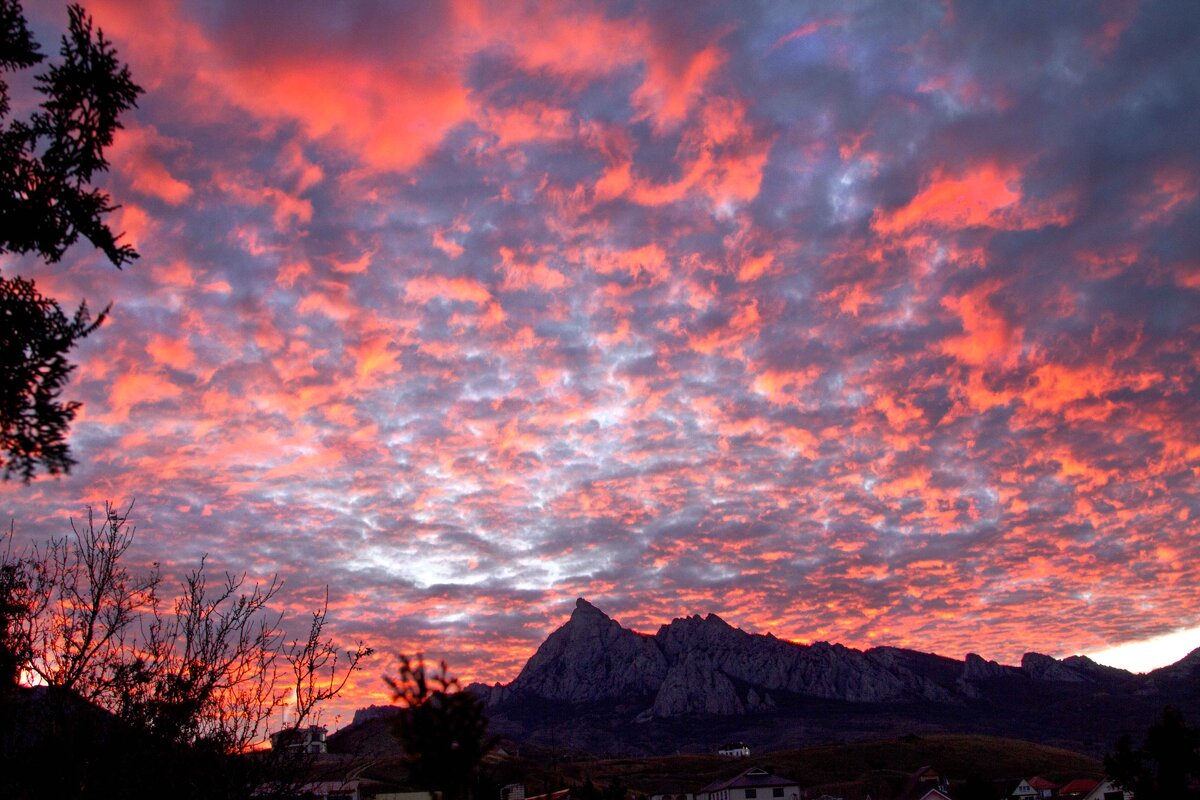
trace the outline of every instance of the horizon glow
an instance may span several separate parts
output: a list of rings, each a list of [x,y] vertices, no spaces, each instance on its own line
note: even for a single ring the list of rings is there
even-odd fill
[[[1200,627],[1177,631],[1140,641],[1129,642],[1089,654],[1090,658],[1099,663],[1138,673],[1146,673],[1158,668],[1176,663],[1200,647]]]

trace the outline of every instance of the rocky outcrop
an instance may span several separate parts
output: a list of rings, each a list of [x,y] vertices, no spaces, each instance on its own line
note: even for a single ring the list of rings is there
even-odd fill
[[[668,672],[669,664],[653,638],[624,628],[593,605],[580,597],[568,622],[548,637],[509,687],[513,693],[524,693],[547,699],[577,704],[656,694]]]
[[[734,685],[727,676],[713,665],[705,654],[697,652],[689,652],[679,661],[671,667],[657,693],[650,711],[651,717],[669,717],[693,714],[726,715],[743,714],[746,709]]]
[[[1020,670],[1013,667],[1002,665],[994,661],[986,660],[974,653],[968,653],[965,658],[961,672],[956,682],[956,688],[959,693],[968,698],[975,699],[981,698],[984,693],[980,686],[982,682],[1008,677],[1020,674]]]
[[[733,627],[715,614],[675,619],[650,637],[626,629],[581,597],[567,623],[551,634],[509,686],[470,687],[492,707],[529,696],[579,705],[644,697],[652,698],[644,715],[661,718],[692,714],[730,715],[775,707],[775,695],[785,694],[862,703],[921,701],[952,703],[959,701],[952,684],[960,665],[952,660],[895,648],[878,648],[865,652],[823,642],[802,646],[767,635],[754,635]],[[941,681],[924,673],[941,671]]]
[[[390,718],[399,714],[403,710],[399,707],[390,705],[381,706],[377,705],[372,705],[365,708],[361,708],[355,711],[351,725],[361,725],[374,720]]]
[[[868,653],[822,642],[807,646],[782,641],[771,635],[753,635],[732,627],[718,616],[711,614],[703,618],[697,616],[677,619],[659,629],[655,637],[669,661],[675,662],[685,654],[702,653],[712,666],[727,676],[768,691],[780,691],[813,697],[864,702],[898,701],[921,698],[949,702],[953,697],[943,688],[917,674],[903,660],[903,651],[892,648],[878,648]]]
[[[1060,660],[1063,665],[1080,674],[1095,681],[1115,681],[1123,683],[1127,683],[1135,678],[1132,674],[1124,670],[1100,664],[1085,656],[1075,655]]]
[[[974,653],[968,653],[965,658],[960,679],[964,681],[974,681],[1006,677],[1014,672],[1013,668],[999,664],[995,661],[987,660]]]
[[[1071,683],[1077,683],[1088,680],[1083,674],[1048,655],[1030,652],[1022,657],[1021,670],[1033,679],[1041,681],[1053,681]]]

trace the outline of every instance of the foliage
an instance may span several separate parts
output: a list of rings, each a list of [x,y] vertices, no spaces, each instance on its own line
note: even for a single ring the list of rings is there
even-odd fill
[[[93,321],[84,302],[69,319],[55,301],[40,295],[32,281],[0,277],[0,465],[6,479],[16,472],[27,482],[31,480],[39,464],[50,474],[69,471],[74,462],[68,451],[65,436],[80,404],[60,401],[59,396],[74,367],[66,360],[66,354],[77,341],[89,335],[105,320],[105,311]]]
[[[417,784],[431,792],[441,791],[444,800],[459,800],[466,796],[483,759],[496,743],[487,733],[487,722],[482,703],[473,695],[462,690],[457,679],[448,676],[446,662],[440,662],[436,671],[428,670],[422,655],[418,654],[414,660],[402,654],[399,678],[386,678],[393,691],[393,699],[405,709],[397,718],[394,731],[406,753],[411,774]]]
[[[36,89],[45,99],[28,120],[13,120],[0,133],[0,252],[37,253],[48,262],[57,262],[82,234],[118,267],[137,258],[137,253],[129,244],[121,244],[102,218],[116,208],[107,194],[90,185],[95,175],[108,169],[104,151],[111,145],[122,113],[136,106],[136,100],[142,89],[132,81],[128,68],[117,59],[115,50],[80,6],[70,5],[68,34],[61,38],[60,61],[36,77]],[[27,68],[45,60],[27,28],[20,4],[14,0],[0,1],[0,73]],[[6,119],[11,108],[7,83],[0,77],[0,122]]]
[[[1189,793],[1189,779],[1200,779],[1200,730],[1187,726],[1179,710],[1168,705],[1163,711],[1161,719],[1148,728],[1143,747],[1135,749],[1129,734],[1121,735],[1113,752],[1104,758],[1105,770],[1116,783],[1134,793],[1138,800],[1174,800],[1195,796],[1194,792]]]
[[[282,585],[278,578],[255,584],[229,573],[212,582],[203,562],[185,577],[177,595],[166,603],[161,596],[162,582],[157,565],[146,574],[135,574],[125,563],[136,532],[128,523],[128,513],[107,503],[102,517],[89,511],[85,523],[72,527],[72,537],[51,541],[16,557],[10,543],[0,568],[0,609],[4,613],[0,653],[8,660],[2,704],[30,706],[32,691],[12,685],[23,675],[45,687],[42,693],[50,708],[10,716],[30,718],[28,730],[7,731],[20,745],[54,729],[56,739],[75,737],[74,769],[93,796],[110,796],[132,753],[138,753],[141,790],[161,780],[175,796],[244,797],[266,785],[277,796],[290,796],[305,776],[304,755],[289,750],[245,755],[264,742],[270,720],[293,697],[289,723],[297,729],[316,720],[321,703],[337,696],[371,650],[360,644],[343,655],[326,635],[328,599],[313,613],[306,636],[292,641],[283,634],[283,617],[269,608]],[[22,756],[5,749],[0,735],[0,754],[18,764]],[[31,721],[50,712],[54,727]],[[11,777],[15,770],[0,768],[0,775]]]
[[[108,170],[105,151],[112,143],[122,114],[135,106],[142,89],[132,81],[128,68],[117,59],[116,51],[80,6],[70,5],[68,33],[61,39],[60,60],[35,78],[34,90],[44,99],[28,118],[10,120],[11,103],[5,74],[37,65],[45,59],[28,28],[19,1],[0,0],[0,253],[35,253],[49,263],[56,263],[82,235],[119,268],[139,257],[132,245],[122,244],[104,220],[116,208],[109,195],[90,185],[97,174]],[[103,322],[105,313],[91,321],[84,303],[69,321],[54,300],[42,297],[31,282],[0,277],[0,448],[5,478],[16,472],[28,483],[39,464],[51,474],[69,471],[72,464],[64,438],[79,404],[57,402],[71,369],[64,356],[69,349]]]
[[[25,569],[17,559],[12,558],[11,548],[13,529],[11,525],[5,554],[0,564],[0,706],[19,679],[22,666],[25,662],[25,657],[18,643],[17,629],[28,613]]]

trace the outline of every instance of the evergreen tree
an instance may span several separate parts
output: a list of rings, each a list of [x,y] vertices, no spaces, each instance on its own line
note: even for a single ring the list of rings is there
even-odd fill
[[[78,5],[70,5],[68,33],[61,39],[60,60],[35,77],[34,89],[44,99],[27,119],[9,119],[12,110],[6,74],[42,63],[45,59],[29,30],[19,1],[0,0],[0,253],[35,253],[48,263],[56,263],[82,235],[119,268],[139,257],[131,245],[121,243],[104,219],[116,208],[109,195],[94,187],[91,181],[110,166],[105,157],[124,112],[132,108],[142,91],[90,17]],[[64,358],[72,346],[103,323],[104,311],[93,322],[84,303],[69,320],[54,300],[41,296],[33,282],[0,275],[0,460],[5,478],[16,472],[28,483],[39,465],[50,474],[68,471],[73,464],[65,439],[79,403],[62,403],[58,398],[73,367]]]

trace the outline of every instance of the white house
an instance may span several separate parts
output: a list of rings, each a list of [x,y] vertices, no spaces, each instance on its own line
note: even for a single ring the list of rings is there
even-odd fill
[[[313,725],[299,728],[285,728],[270,735],[271,748],[276,750],[284,748],[295,750],[299,749],[306,753],[319,754],[327,752],[327,744],[326,740],[327,730],[324,726]]]
[[[1125,791],[1120,788],[1110,780],[1102,780],[1083,800],[1133,800],[1134,796],[1132,792]]]
[[[749,757],[750,753],[750,749],[745,743],[740,743],[724,746],[718,750],[718,754],[722,756],[733,757]]]
[[[1035,776],[1020,782],[1011,795],[1015,800],[1043,800],[1053,797],[1055,790],[1059,788],[1057,784],[1039,776]]]
[[[696,793],[695,800],[800,800],[800,788],[798,782],[789,778],[771,774],[758,767],[752,767],[732,778],[710,784]]]

